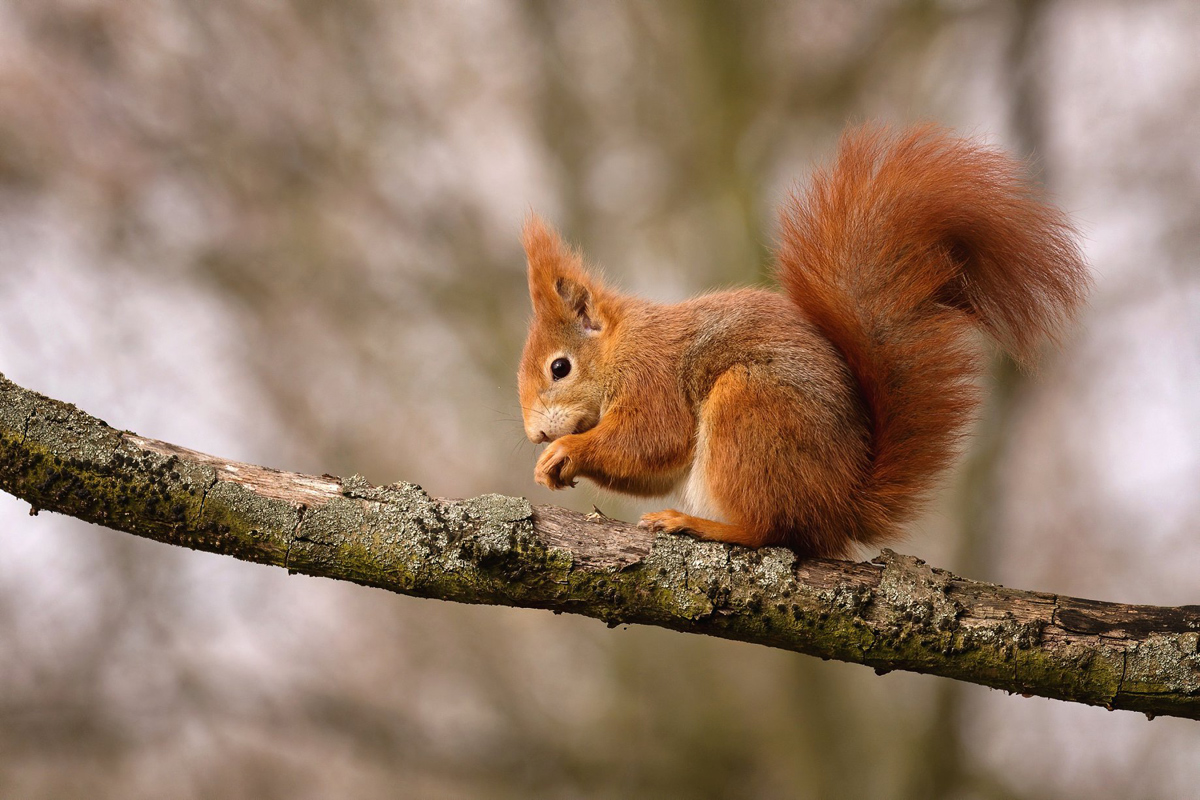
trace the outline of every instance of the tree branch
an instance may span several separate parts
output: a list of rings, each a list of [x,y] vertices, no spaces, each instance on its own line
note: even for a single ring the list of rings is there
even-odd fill
[[[20,388],[0,375],[0,488],[40,509],[62,513],[146,538],[421,597],[548,609],[594,617],[612,624],[639,623],[751,642],[874,667],[877,671],[904,670],[934,674],[1006,690],[1158,715],[1200,718],[1200,606],[1169,608],[1095,602],[965,580],[888,549],[870,563],[801,559],[783,548],[753,550],[644,531],[622,522],[494,494],[461,501],[432,498],[414,484],[375,487],[361,478],[305,475],[231,462],[115,429],[71,406]]]

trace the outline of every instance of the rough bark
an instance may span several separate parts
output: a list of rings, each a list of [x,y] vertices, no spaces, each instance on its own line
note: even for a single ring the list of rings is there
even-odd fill
[[[51,510],[155,540],[421,597],[548,609],[595,617],[613,625],[634,622],[723,637],[891,670],[929,673],[1021,693],[1160,715],[1200,718],[1200,607],[1136,606],[1090,601],[966,580],[890,550],[864,563],[797,558],[791,551],[772,547],[756,551],[644,531],[626,523],[498,495],[462,500],[435,499],[413,484],[374,486],[361,478],[304,475],[223,460],[112,428],[74,407],[22,389],[0,375],[0,488],[31,503],[32,511]]]

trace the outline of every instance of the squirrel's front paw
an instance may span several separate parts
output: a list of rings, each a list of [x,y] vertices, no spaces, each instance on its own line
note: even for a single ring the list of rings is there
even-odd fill
[[[568,437],[564,437],[549,444],[539,458],[535,468],[535,481],[553,490],[573,487],[577,484],[574,479],[578,469],[578,461],[571,457],[569,445],[565,441]]]

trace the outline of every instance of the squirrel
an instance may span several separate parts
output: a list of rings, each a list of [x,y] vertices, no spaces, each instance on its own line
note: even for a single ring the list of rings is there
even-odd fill
[[[788,546],[802,556],[845,558],[854,544],[875,545],[895,536],[921,506],[938,475],[948,466],[978,399],[977,380],[984,359],[971,332],[979,328],[1022,364],[1030,362],[1043,340],[1052,340],[1084,303],[1090,279],[1066,215],[1043,200],[1018,159],[930,124],[903,130],[866,125],[845,132],[832,167],[815,172],[807,188],[792,195],[782,210],[776,273],[783,292],[749,288],[707,294],[676,304],[661,304],[616,292],[585,267],[582,256],[536,215],[527,219],[522,236],[534,313],[519,366],[518,385],[526,436],[535,443],[549,443],[535,465],[535,481],[553,490],[573,486],[582,476],[607,489],[636,496],[674,495],[681,507],[643,515],[641,527],[752,547]]]

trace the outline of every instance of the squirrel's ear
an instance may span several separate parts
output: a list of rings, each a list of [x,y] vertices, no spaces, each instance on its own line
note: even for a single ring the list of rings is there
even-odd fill
[[[549,314],[576,319],[588,333],[599,331],[601,326],[596,310],[597,286],[585,269],[580,255],[565,244],[559,234],[534,214],[527,220],[523,230],[522,241],[527,257],[530,294],[536,314]]]
[[[601,324],[596,309],[595,295],[591,287],[572,278],[563,276],[556,279],[555,288],[563,308],[567,314],[574,317],[586,333],[595,333],[601,331]]]

